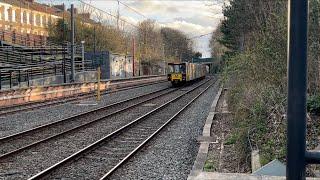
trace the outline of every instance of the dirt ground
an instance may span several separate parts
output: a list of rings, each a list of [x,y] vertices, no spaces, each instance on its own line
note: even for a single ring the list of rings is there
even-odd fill
[[[236,152],[237,150],[234,144],[235,139],[233,138],[231,133],[232,125],[232,115],[228,110],[228,106],[226,102],[226,95],[227,91],[224,90],[218,102],[216,110],[217,112],[213,121],[211,129],[211,136],[217,140],[210,144],[206,163],[204,169],[205,171],[214,172],[212,171],[227,173],[231,173],[248,172],[248,168],[244,168],[239,166],[237,159]]]

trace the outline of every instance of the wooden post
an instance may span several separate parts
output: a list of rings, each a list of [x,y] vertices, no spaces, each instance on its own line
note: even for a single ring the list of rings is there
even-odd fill
[[[100,101],[101,99],[100,89],[101,79],[100,80],[101,74],[101,70],[100,66],[98,66],[97,71],[97,101]]]

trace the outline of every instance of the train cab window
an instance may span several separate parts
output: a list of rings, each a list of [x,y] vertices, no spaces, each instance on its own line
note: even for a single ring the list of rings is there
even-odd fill
[[[180,71],[180,65],[176,64],[169,64],[168,67],[168,72],[171,73],[179,73]]]
[[[179,73],[180,71],[180,66],[178,65],[174,65],[174,71],[175,73]]]
[[[169,64],[168,67],[168,73],[186,73],[186,70],[185,65],[181,64]]]
[[[180,65],[180,72],[185,74],[186,72],[186,70],[185,65]]]

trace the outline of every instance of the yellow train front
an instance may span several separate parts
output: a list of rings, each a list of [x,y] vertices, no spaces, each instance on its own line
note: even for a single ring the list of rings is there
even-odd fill
[[[175,86],[184,84],[191,81],[204,78],[206,74],[206,69],[205,65],[194,63],[190,63],[184,62],[182,63],[168,63],[168,71],[167,69],[168,75],[168,81],[171,81],[172,85]]]

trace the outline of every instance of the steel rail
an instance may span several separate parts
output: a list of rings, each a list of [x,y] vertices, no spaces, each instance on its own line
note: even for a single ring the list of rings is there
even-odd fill
[[[101,176],[100,180],[103,180],[107,178],[112,174],[121,166],[127,161],[136,153],[145,145],[166,126],[188,107],[196,100],[214,84],[215,83],[211,84],[207,87],[194,98],[190,101],[181,109],[168,120],[159,128],[151,135],[145,140],[137,147],[132,151],[123,159],[115,166],[110,170],[102,177]]]
[[[64,98],[56,98],[52,100],[48,101],[32,102],[22,104],[18,105],[8,106],[1,108],[0,109],[0,116],[2,116],[19,112],[27,110],[31,110],[37,108],[47,107],[48,105],[51,106],[74,101],[78,101],[80,97],[81,100],[84,99],[90,98],[95,96],[95,92],[90,92],[88,93],[83,93],[68,97]],[[167,82],[166,80],[163,80],[155,82],[141,84],[128,87],[120,88],[115,90],[107,91],[103,92],[102,95],[110,94],[123,91],[137,88]]]
[[[0,155],[0,159],[2,159],[32,147],[40,143],[41,143],[45,142],[49,140],[73,131],[87,126],[100,121],[111,116],[116,115],[116,114],[132,108],[151,100],[152,100],[170,93],[176,90],[177,89],[173,89],[169,91],[158,95],[154,97],[149,98],[145,100],[126,107],[105,115],[96,119],[92,120],[80,125],[76,126],[72,128],[53,135],[38,141],[32,143],[14,150]],[[14,141],[15,138],[25,135],[27,133],[31,133],[31,132],[40,130],[55,125],[59,123],[63,123],[69,121],[71,121],[71,119],[78,118],[82,116],[88,115],[92,113],[97,113],[97,111],[100,111],[113,106],[119,105],[123,103],[131,101],[149,95],[153,94],[170,89],[171,88],[166,88],[164,89],[158,90],[153,92],[135,97],[120,101],[121,102],[116,102],[107,106],[91,111],[63,119],[62,120],[46,124],[32,129],[21,132],[11,135],[5,137],[0,139],[0,145],[4,141]]]
[[[59,162],[51,166],[44,170],[29,178],[29,180],[39,179],[39,178],[43,177],[51,172],[56,169],[62,166],[66,163],[73,160],[74,159],[79,157],[83,154],[93,149],[98,146],[101,143],[108,140],[123,131],[135,124],[141,121],[152,114],[162,109],[170,104],[175,101],[195,90],[201,86],[213,79],[210,79],[206,81],[189,90],[169,101],[141,116],[132,121],[109,134],[93,143],[82,149],[73,154]]]

